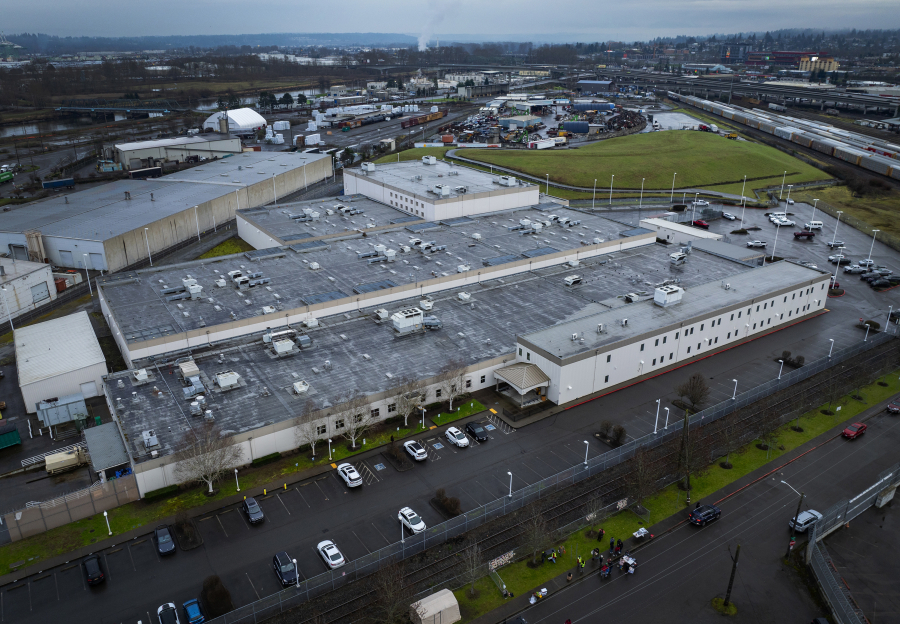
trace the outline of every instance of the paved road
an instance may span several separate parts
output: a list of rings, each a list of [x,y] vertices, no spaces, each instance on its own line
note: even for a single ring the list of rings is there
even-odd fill
[[[529,624],[557,624],[569,619],[574,623],[591,623],[612,620],[638,622],[721,622],[721,616],[710,607],[711,598],[724,595],[731,569],[731,554],[741,544],[740,563],[731,598],[739,608],[734,622],[804,622],[825,615],[812,599],[795,572],[780,562],[789,542],[788,520],[795,513],[798,497],[782,480],[806,494],[804,508],[823,510],[842,499],[858,494],[876,480],[878,473],[897,462],[896,448],[900,440],[900,419],[879,410],[869,422],[869,431],[859,440],[847,441],[840,438],[825,442],[826,434],[807,446],[820,445],[815,450],[719,504],[723,512],[721,519],[702,529],[685,523],[665,535],[660,532],[676,523],[670,519],[650,529],[660,537],[635,553],[639,568],[634,575],[620,576],[617,571],[605,582],[594,576],[577,585],[565,587],[523,614]],[[729,493],[775,468],[773,464],[728,487]],[[723,497],[719,492],[704,503]],[[800,455],[804,447],[787,457]]]
[[[203,577],[216,572],[224,579],[238,606],[277,591],[276,578],[269,566],[272,554],[285,548],[297,561],[305,579],[325,571],[313,550],[320,539],[333,539],[348,558],[355,559],[398,539],[397,509],[409,504],[432,526],[441,520],[427,502],[439,486],[460,499],[467,510],[506,494],[508,486],[507,471],[513,472],[513,488],[521,488],[583,460],[584,440],[589,440],[591,455],[606,451],[592,436],[601,420],[610,419],[624,424],[632,438],[653,431],[654,426],[664,427],[664,411],[656,424],[656,398],[665,408],[673,397],[671,387],[696,371],[706,375],[713,389],[712,403],[731,397],[736,378],[741,392],[778,375],[777,357],[785,348],[810,360],[827,355],[833,337],[836,349],[863,340],[863,334],[851,324],[860,316],[886,316],[888,304],[900,305],[900,289],[876,294],[857,280],[848,282],[848,296],[828,301],[828,313],[548,418],[518,431],[498,426],[487,443],[460,451],[443,445],[435,432],[424,436],[430,460],[402,474],[378,457],[356,463],[368,482],[358,491],[348,491],[332,472],[271,495],[261,502],[268,519],[262,526],[249,527],[234,507],[199,519],[205,545],[160,561],[150,540],[143,537],[101,552],[110,578],[99,588],[84,587],[77,567],[72,563],[36,573],[14,585],[0,588],[0,621],[42,622],[66,617],[73,609],[96,622],[132,622],[143,619],[163,601],[183,601],[197,595]],[[791,239],[780,253],[804,253],[824,267],[825,243],[796,242]],[[865,236],[848,228],[842,234],[853,251],[868,252]],[[886,264],[896,263],[897,254],[876,243],[874,258]],[[745,218],[771,228],[759,210]],[[730,222],[717,222],[712,228],[727,231],[736,227]],[[879,441],[877,433],[861,441],[860,449]],[[827,233],[832,225],[823,214]]]

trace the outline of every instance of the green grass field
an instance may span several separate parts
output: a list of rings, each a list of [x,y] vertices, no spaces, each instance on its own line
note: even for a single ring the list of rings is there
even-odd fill
[[[399,153],[399,161],[419,160],[424,156],[429,155],[439,158],[443,158],[447,151],[455,147],[438,147],[414,148],[403,151]],[[398,154],[391,154],[380,158],[374,161],[376,163],[389,163],[398,161]]]
[[[704,188],[740,193],[740,185],[745,175],[749,178],[767,178],[763,181],[748,181],[748,188],[766,186],[776,177],[780,184],[782,173],[787,170],[787,184],[827,179],[827,175],[815,168],[775,149],[761,144],[729,140],[704,132],[670,131],[641,134],[604,140],[571,150],[536,151],[516,150],[489,150],[467,149],[464,155],[480,162],[507,167],[542,178],[548,173],[552,182],[592,188],[596,178],[598,187],[609,189],[611,176],[615,176],[613,189],[639,189],[643,177],[645,189],[671,189],[675,172],[675,188]]]

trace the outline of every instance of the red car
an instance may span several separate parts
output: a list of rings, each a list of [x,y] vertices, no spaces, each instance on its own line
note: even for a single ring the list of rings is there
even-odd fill
[[[709,224],[706,222],[702,220],[695,220],[691,223],[696,227],[698,227],[704,229],[709,229]]]
[[[850,439],[854,439],[862,435],[867,429],[867,425],[863,423],[854,423],[846,428],[842,433],[843,437]]]
[[[811,231],[802,231],[798,232],[793,233],[794,238],[798,239],[807,238],[811,239],[815,237],[815,233]]]
[[[890,402],[887,406],[886,410],[890,413],[896,414],[900,413],[900,400],[895,402]]]

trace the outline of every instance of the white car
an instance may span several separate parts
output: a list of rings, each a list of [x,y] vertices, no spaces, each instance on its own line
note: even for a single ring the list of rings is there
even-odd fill
[[[732,221],[736,220],[736,217],[730,213],[724,212],[722,215],[722,217],[728,220]]]
[[[450,427],[445,431],[445,436],[450,443],[461,448],[470,446],[469,445],[468,437],[455,427]]]
[[[337,466],[337,471],[339,475],[344,481],[348,487],[356,487],[362,485],[363,481],[360,475],[353,465],[348,463],[343,463]]]
[[[404,447],[409,454],[417,461],[425,461],[427,458],[427,453],[424,447],[416,440],[412,440],[404,443]]]
[[[426,529],[426,526],[423,520],[409,507],[403,507],[398,514],[398,518],[404,527],[414,534],[420,533]]]
[[[787,199],[786,201],[787,205],[794,205],[794,203],[795,203],[793,199]]]
[[[765,241],[753,240],[755,241],[748,241],[746,244],[748,248],[765,248],[767,244]]]
[[[822,518],[822,514],[814,510],[810,509],[799,514],[796,519],[796,527],[793,516],[789,521],[789,527],[794,528],[798,532],[802,533],[807,531],[810,527]]]
[[[858,263],[861,267],[862,266],[868,267],[874,265],[874,261],[869,258],[865,258],[867,259],[859,260]]]
[[[333,542],[329,540],[321,541],[317,546],[317,551],[323,559],[326,564],[330,569],[334,569],[343,566],[346,562],[342,554]]]
[[[826,243],[829,247],[833,248],[842,247],[846,244],[842,241],[834,240],[836,241],[831,241]]]
[[[702,200],[697,200],[691,203],[694,205],[697,206],[708,206],[710,205],[708,201]]]
[[[791,227],[795,225],[794,221],[787,219],[783,218],[773,222],[778,226]]]
[[[158,607],[157,613],[160,624],[180,624],[180,622],[177,609],[174,603],[166,603]]]

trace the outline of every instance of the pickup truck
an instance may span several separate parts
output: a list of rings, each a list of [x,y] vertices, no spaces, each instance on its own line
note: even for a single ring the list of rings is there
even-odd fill
[[[795,239],[812,239],[815,237],[815,233],[811,231],[806,230],[798,232],[794,232],[793,235]]]
[[[749,241],[746,243],[748,248],[765,248],[768,244],[764,241],[755,240],[753,241]]]

